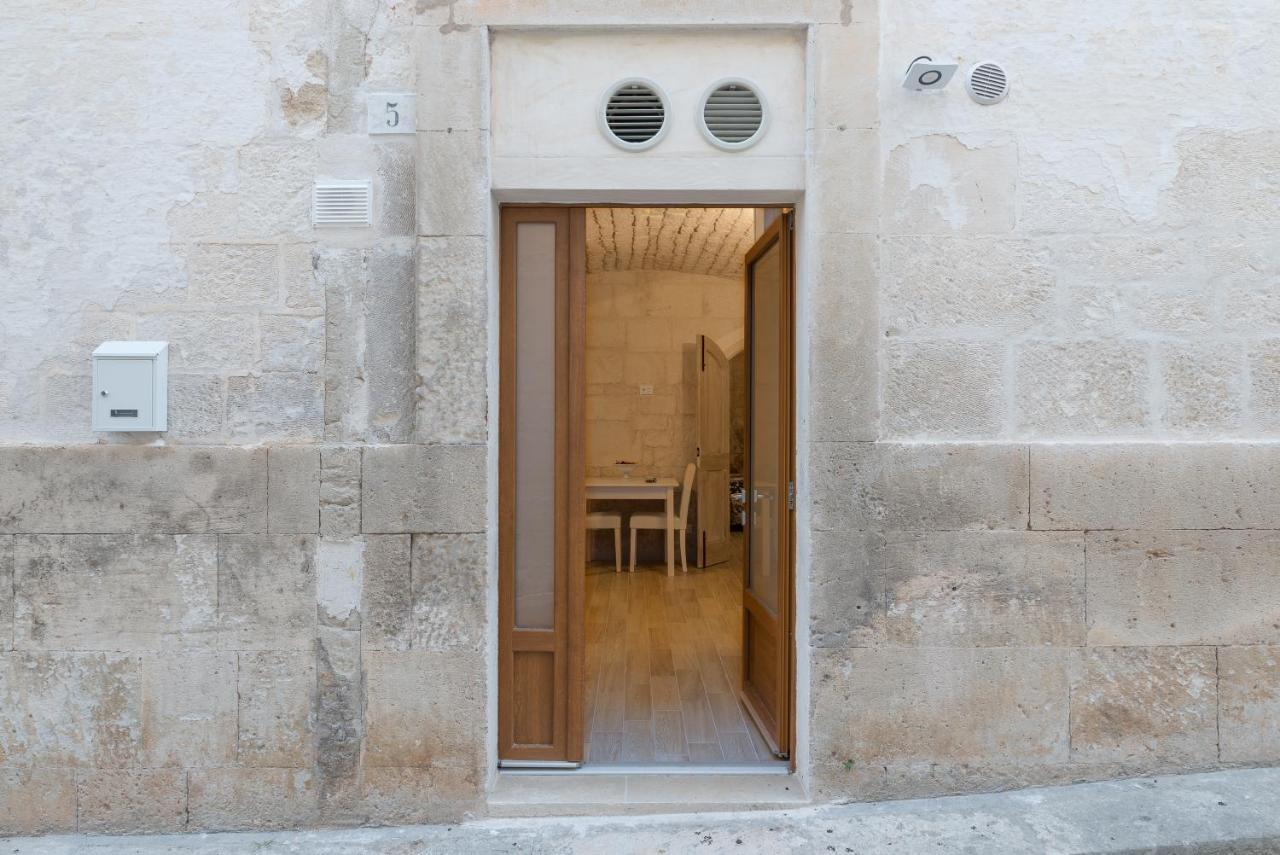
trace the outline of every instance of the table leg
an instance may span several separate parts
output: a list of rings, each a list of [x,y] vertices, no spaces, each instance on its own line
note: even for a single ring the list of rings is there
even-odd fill
[[[667,521],[666,532],[666,555],[668,576],[673,578],[674,574],[675,544],[674,521],[673,507],[674,501],[674,491],[668,487],[665,494],[665,509]]]

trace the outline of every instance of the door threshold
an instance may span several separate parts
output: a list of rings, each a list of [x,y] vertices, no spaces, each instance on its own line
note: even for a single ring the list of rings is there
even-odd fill
[[[502,775],[571,775],[575,776],[596,775],[790,775],[789,761],[777,761],[733,764],[729,763],[715,763],[699,764],[684,762],[660,763],[590,763],[579,766],[515,767],[500,767]]]

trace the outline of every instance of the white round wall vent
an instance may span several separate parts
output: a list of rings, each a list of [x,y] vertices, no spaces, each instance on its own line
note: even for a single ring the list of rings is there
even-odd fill
[[[971,67],[966,74],[965,85],[966,90],[973,101],[979,104],[988,105],[999,103],[1007,96],[1009,89],[1007,74],[1001,65],[991,62],[981,62]]]
[[[767,127],[768,117],[767,106],[757,87],[749,82],[741,79],[724,79],[712,84],[705,93],[701,101],[699,124],[704,135],[711,144],[725,150],[738,150],[752,146],[762,137]]]
[[[646,149],[657,144],[666,132],[669,106],[666,94],[653,82],[642,78],[632,78],[618,82],[607,90],[601,101],[599,117],[602,132],[611,142],[625,149],[635,151]]]

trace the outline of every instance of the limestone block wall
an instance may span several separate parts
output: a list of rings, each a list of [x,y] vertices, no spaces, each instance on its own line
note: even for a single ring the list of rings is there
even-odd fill
[[[696,443],[696,340],[701,333],[718,340],[740,333],[743,327],[743,287],[741,279],[673,271],[639,270],[589,273],[586,279],[587,326],[586,403],[587,474],[616,476],[615,460],[623,459],[639,462],[634,474],[682,478],[685,465],[694,460]],[[640,385],[653,386],[653,395],[639,395]]]
[[[414,90],[411,7],[379,0],[264,0],[235,4],[129,2],[92,10],[60,9],[22,0],[0,9],[7,84],[1,97],[0,157],[7,165],[0,203],[0,295],[0,442],[129,442],[130,436],[93,434],[89,429],[90,352],[104,339],[162,339],[170,341],[169,443],[348,440],[406,441],[413,428],[414,165],[412,136],[367,136],[364,92]],[[371,177],[375,183],[375,229],[321,234],[310,228],[310,191],[315,177]]]
[[[431,446],[274,445],[270,449],[227,447],[0,448],[0,779],[0,833],[121,832],[441,821],[478,808],[484,773],[485,498],[483,449]]]

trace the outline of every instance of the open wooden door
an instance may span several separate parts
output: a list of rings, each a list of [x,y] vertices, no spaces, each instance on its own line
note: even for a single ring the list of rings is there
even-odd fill
[[[583,759],[583,680],[584,512],[582,456],[584,421],[585,260],[583,210],[566,208],[503,208],[501,217],[500,276],[499,522],[499,758],[503,765],[576,764]]]
[[[745,464],[747,511],[744,564],[742,700],[777,756],[788,757],[792,743],[793,597],[794,463],[793,440],[793,307],[792,212],[785,212],[770,225],[746,256],[746,377],[748,417]]]
[[[697,566],[704,567],[724,562],[729,559],[730,545],[729,485],[730,479],[730,380],[728,360],[717,343],[703,334],[697,340],[699,364],[697,388]]]

